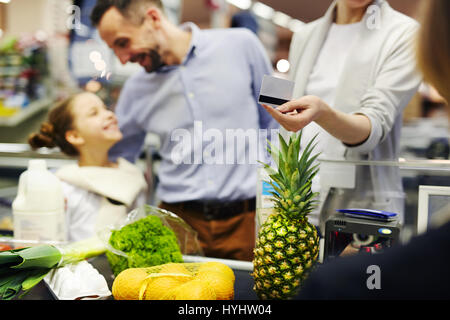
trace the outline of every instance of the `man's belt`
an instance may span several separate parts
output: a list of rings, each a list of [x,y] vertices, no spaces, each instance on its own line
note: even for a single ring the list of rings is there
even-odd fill
[[[188,201],[168,204],[168,205],[175,206],[179,207],[180,210],[188,210],[197,212],[203,215],[205,220],[215,220],[226,219],[237,215],[242,213],[256,210],[256,198],[250,198],[250,199],[227,202],[209,201]]]

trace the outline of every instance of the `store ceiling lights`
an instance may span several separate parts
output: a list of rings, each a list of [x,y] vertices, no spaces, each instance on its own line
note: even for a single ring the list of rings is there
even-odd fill
[[[6,3],[4,4],[10,3],[11,0],[0,0],[0,3]]]
[[[292,19],[289,23],[289,29],[293,32],[297,32],[305,23],[297,19]]]
[[[273,16],[275,12],[275,10],[269,6],[266,5],[260,2],[255,2],[252,7],[252,10],[254,14],[264,19],[270,20]]]
[[[284,59],[280,59],[277,63],[276,66],[277,70],[282,73],[284,73],[288,72],[290,68],[290,64],[288,60]]]
[[[267,5],[260,2],[252,2],[252,0],[225,0],[230,4],[242,10],[247,10],[251,8],[252,12],[259,17],[265,19],[270,20],[274,23],[282,27],[289,29],[293,32],[296,32],[304,23],[297,19],[295,19],[284,13],[279,11],[276,11],[271,7]]]
[[[250,0],[227,0],[228,3],[233,5],[237,7],[242,10],[247,10],[251,7],[252,3],[252,1]]]
[[[272,18],[272,21],[276,24],[280,26],[285,28],[289,28],[289,24],[292,19],[290,16],[279,11],[275,12]]]

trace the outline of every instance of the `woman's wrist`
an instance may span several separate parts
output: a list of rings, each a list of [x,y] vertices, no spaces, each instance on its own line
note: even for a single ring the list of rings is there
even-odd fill
[[[319,99],[315,121],[320,126],[326,131],[336,138],[349,145],[356,145],[366,140],[370,133],[371,127],[370,121],[367,116],[360,114],[348,114],[335,110],[323,101]]]
[[[332,109],[329,105],[319,98],[316,99],[318,99],[317,103],[318,107],[318,110],[315,119],[313,119],[317,124],[325,129],[330,125],[334,123],[335,123],[337,116],[335,110]]]

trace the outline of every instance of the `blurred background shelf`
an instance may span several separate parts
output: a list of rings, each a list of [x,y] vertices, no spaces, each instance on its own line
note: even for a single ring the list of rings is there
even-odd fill
[[[46,99],[41,99],[30,103],[27,107],[23,108],[12,116],[4,117],[0,117],[0,126],[7,127],[14,127],[31,118],[38,113],[44,110],[46,110],[51,106],[55,99],[49,98],[44,98]]]

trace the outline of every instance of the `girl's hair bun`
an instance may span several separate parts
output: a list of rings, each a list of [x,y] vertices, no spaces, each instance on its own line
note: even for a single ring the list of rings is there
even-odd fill
[[[53,125],[47,122],[45,122],[41,125],[40,132],[31,134],[28,140],[28,142],[33,149],[37,149],[43,147],[52,148],[56,147],[56,144],[54,140],[54,129]]]

